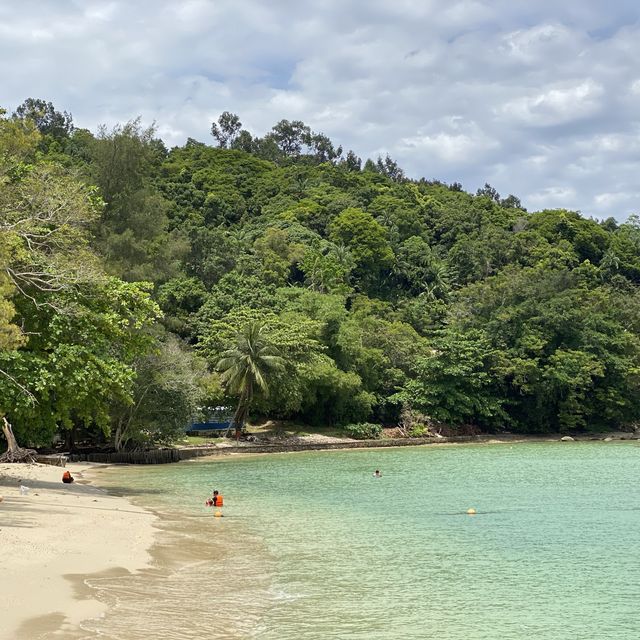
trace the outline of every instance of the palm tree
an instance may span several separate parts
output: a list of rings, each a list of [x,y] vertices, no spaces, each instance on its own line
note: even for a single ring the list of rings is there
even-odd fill
[[[268,385],[266,377],[270,370],[275,371],[284,368],[284,361],[276,347],[270,343],[266,335],[265,323],[255,320],[246,325],[237,335],[235,347],[223,353],[217,365],[217,369],[222,372],[222,380],[230,394],[238,395],[238,403],[233,419],[237,439],[243,430],[248,416],[249,409],[255,393],[261,393],[268,396]]]

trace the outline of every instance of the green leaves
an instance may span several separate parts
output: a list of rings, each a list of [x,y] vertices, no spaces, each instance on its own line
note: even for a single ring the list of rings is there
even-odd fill
[[[25,338],[17,325],[11,321],[13,321],[16,311],[11,299],[15,291],[15,286],[7,274],[6,271],[9,266],[9,250],[6,235],[0,234],[0,350],[7,350],[14,349],[24,342]]]
[[[335,424],[398,421],[403,401],[440,422],[540,431],[622,426],[640,419],[640,225],[634,216],[623,224],[593,221],[565,209],[527,213],[514,195],[504,199],[488,184],[474,196],[457,184],[408,179],[391,157],[363,163],[351,152],[341,161],[341,148],[300,121],[281,121],[263,138],[242,129],[239,117],[225,111],[212,129],[218,149],[191,139],[170,151],[137,119],[98,134],[73,129],[69,116],[44,102],[31,100],[10,118],[0,116],[0,400],[15,416],[13,421],[21,437],[44,443],[58,430],[70,428],[94,439],[111,437],[118,447],[170,440],[187,418],[201,387],[214,405],[238,398],[238,422],[243,423],[249,409],[266,416]],[[164,328],[194,345],[197,356],[158,327],[162,308]]]
[[[132,365],[136,358],[149,351],[154,341],[147,329],[160,317],[160,310],[151,298],[149,284],[127,283],[105,275],[98,258],[91,250],[89,229],[97,220],[102,204],[94,187],[86,186],[69,170],[45,157],[38,157],[27,167],[16,153],[24,141],[15,122],[0,121],[0,156],[5,162],[6,175],[0,172],[0,377],[0,412],[9,415],[19,438],[33,444],[49,444],[57,430],[84,427],[90,430],[108,433],[113,402],[130,402],[135,372]],[[18,165],[21,171],[10,171]]]
[[[230,394],[238,396],[238,406],[233,419],[237,429],[242,429],[247,417],[255,393],[260,393],[267,397],[269,390],[269,373],[284,369],[286,361],[281,357],[278,348],[269,340],[265,323],[255,320],[247,323],[242,330],[235,335],[235,346],[222,353],[216,367],[221,373],[221,380],[228,390]]]
[[[352,254],[361,275],[376,276],[380,270],[391,267],[394,258],[393,253],[387,241],[387,231],[370,214],[356,208],[350,208],[345,210],[333,220],[330,226],[329,234],[332,241],[346,246]]]
[[[32,443],[46,443],[60,426],[66,429],[80,424],[97,426],[105,433],[109,433],[111,409],[114,402],[127,403],[131,401],[132,385],[135,378],[134,361],[153,347],[155,340],[147,328],[159,317],[159,309],[151,299],[146,286],[109,279],[87,286],[79,286],[76,291],[59,293],[47,303],[33,308],[30,300],[19,300],[19,310],[28,309],[29,315],[21,315],[25,330],[31,337],[28,343],[12,353],[0,352],[0,366],[12,379],[0,376],[0,397],[4,399],[3,410],[12,417],[18,436]],[[25,396],[22,387],[33,393],[33,400]]]
[[[634,317],[640,303],[637,290],[621,292],[586,274],[584,269],[551,269],[539,264],[536,268],[513,269],[460,291],[452,310],[452,323],[462,332],[483,329],[495,354],[493,371],[503,390],[504,404],[515,426],[524,431],[544,431],[592,426],[618,426],[631,421],[638,410],[636,369],[640,351],[640,337]],[[615,398],[615,402],[608,404],[603,398]]]
[[[123,396],[111,405],[111,436],[116,449],[120,450],[128,446],[146,446],[156,443],[167,444],[183,436],[185,427],[195,418],[202,403],[214,392],[213,382],[207,374],[205,364],[174,337],[160,334],[154,350],[145,354],[141,351],[131,365],[131,369],[135,376],[132,382],[130,395]]]
[[[475,330],[462,332],[447,328],[434,338],[430,355],[418,359],[416,377],[408,382],[396,398],[437,421],[452,425],[471,423],[492,427],[503,425],[508,419],[503,407],[500,385],[494,374],[494,366],[497,355],[485,333]]]

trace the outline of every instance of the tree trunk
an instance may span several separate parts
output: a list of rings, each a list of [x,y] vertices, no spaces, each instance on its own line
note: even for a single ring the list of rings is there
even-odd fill
[[[114,447],[117,453],[123,450],[125,442],[125,437],[127,424],[124,419],[120,417],[117,424],[114,435]]]
[[[247,419],[248,415],[249,406],[251,402],[252,392],[251,385],[243,389],[239,398],[238,405],[233,418],[235,430],[236,441],[238,441],[244,430],[244,425]]]
[[[75,448],[75,436],[77,428],[75,422],[71,429],[65,432],[65,450],[70,451],[68,452],[73,452]]]
[[[7,454],[14,454],[18,451],[20,447],[18,445],[14,434],[11,425],[5,417],[2,417],[2,427],[3,433],[7,442]]]
[[[234,414],[233,421],[234,426],[235,430],[236,443],[239,439],[243,429],[246,412],[246,407],[244,398],[242,394],[239,400],[237,408]]]
[[[36,451],[29,449],[24,449],[19,447],[11,426],[8,420],[3,415],[2,420],[2,430],[7,442],[7,450],[4,454],[0,455],[0,462],[35,462]]]

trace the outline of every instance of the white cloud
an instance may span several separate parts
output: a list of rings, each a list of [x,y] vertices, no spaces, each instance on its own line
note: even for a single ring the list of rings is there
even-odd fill
[[[636,174],[640,151],[640,83],[636,62],[640,55],[640,8],[634,0],[620,0],[607,6],[594,0],[539,0],[534,3],[515,3],[510,0],[375,0],[365,4],[347,0],[312,0],[302,3],[249,0],[137,0],[61,0],[49,3],[27,0],[0,3],[0,71],[3,106],[12,109],[27,97],[42,97],[73,113],[77,125],[92,128],[142,115],[146,123],[155,120],[168,145],[182,144],[188,136],[208,142],[211,119],[224,110],[237,112],[247,127],[261,135],[281,118],[301,119],[364,157],[387,151],[412,175],[460,182],[471,191],[489,180],[502,193],[515,193],[529,207],[566,206],[594,215],[623,217],[639,209]]]
[[[545,208],[560,208],[565,207],[575,198],[576,193],[573,188],[561,186],[551,186],[534,193],[528,194],[527,199],[532,202],[537,204],[537,206]]]
[[[422,150],[431,157],[436,157],[447,163],[460,165],[479,162],[487,151],[499,148],[499,142],[486,135],[475,122],[469,122],[457,117],[452,117],[428,127],[429,131],[419,130],[416,136],[402,139],[399,150]]]
[[[595,200],[597,204],[606,207],[611,207],[616,206],[626,200],[630,194],[622,192],[616,193],[600,193],[595,196]],[[634,193],[633,196],[638,197],[639,193]]]
[[[530,126],[555,126],[567,123],[595,114],[601,107],[601,98],[604,93],[603,87],[589,78],[578,82],[547,87],[544,91],[521,97],[506,103],[500,110],[504,116]]]
[[[501,53],[514,61],[529,66],[548,63],[550,57],[563,58],[566,62],[569,56],[579,57],[587,43],[584,34],[561,24],[547,23],[542,23],[526,29],[520,29],[506,34],[502,37],[499,47]]]

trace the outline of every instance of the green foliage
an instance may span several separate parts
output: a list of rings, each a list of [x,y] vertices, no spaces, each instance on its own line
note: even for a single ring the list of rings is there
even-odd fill
[[[9,256],[8,239],[6,233],[0,232],[0,350],[9,350],[18,347],[25,339],[18,326],[13,321],[16,311],[11,299],[15,291],[15,287],[7,273],[7,269],[9,266]]]
[[[311,364],[304,367],[303,371],[306,384],[305,394],[302,399],[302,405],[299,415],[310,424],[319,425],[342,425],[350,422],[366,420],[371,414],[376,397],[371,393],[363,389],[362,380],[355,372],[346,372],[337,367],[333,361],[326,357],[321,357]]]
[[[144,446],[155,443],[166,444],[182,438],[185,428],[196,416],[198,408],[206,397],[205,386],[200,383],[206,373],[206,366],[171,336],[161,336],[154,351],[136,359],[132,365],[135,375],[131,399],[116,404],[111,411],[112,437],[116,450]]]
[[[238,403],[234,418],[234,424],[237,431],[243,429],[246,421],[251,404],[256,394],[268,395],[269,389],[268,377],[271,371],[277,371],[284,368],[285,362],[274,342],[270,340],[264,323],[255,320],[247,323],[242,330],[237,332],[235,338],[235,345],[223,352],[216,366],[221,373],[221,379],[229,394],[238,397]]]
[[[351,438],[362,440],[369,439],[379,439],[382,435],[382,428],[379,424],[367,423],[362,423],[350,424],[343,428]]]
[[[74,128],[71,113],[57,111],[52,103],[39,99],[28,98],[20,105],[16,109],[13,117],[17,120],[28,121],[33,123],[42,136],[40,140],[42,148],[46,149],[54,146],[50,143],[64,143],[72,133]]]
[[[433,339],[431,354],[418,360],[416,377],[407,382],[403,390],[397,394],[397,399],[421,411],[434,420],[452,425],[474,422],[487,427],[497,426],[505,422],[507,416],[503,409],[499,386],[495,381],[493,370],[496,354],[486,336],[478,330],[470,330],[464,333],[447,328]]]
[[[1,410],[10,415],[18,436],[35,444],[46,444],[59,428],[69,430],[81,425],[94,425],[101,432],[108,433],[113,401],[128,403],[135,374],[132,364],[138,355],[149,350],[154,342],[144,329],[157,318],[158,310],[144,287],[111,279],[100,283],[94,282],[50,298],[50,304],[34,307],[30,299],[17,299],[18,314],[30,339],[27,344],[14,351],[0,353],[0,366],[10,377],[0,377],[0,395],[3,399]]]
[[[0,246],[4,349],[0,353],[0,412],[9,416],[19,439],[35,444],[49,444],[56,432],[87,427],[95,434],[108,432],[113,401],[129,401],[135,374],[131,365],[136,357],[150,348],[152,341],[146,330],[160,315],[149,293],[149,287],[139,283],[128,284],[105,275],[90,248],[89,226],[95,222],[102,205],[95,188],[83,184],[69,171],[56,162],[35,156],[30,164],[24,163],[38,137],[21,136],[28,127],[0,121],[3,166],[0,175]],[[21,336],[6,326],[13,313],[13,326],[21,326]]]
[[[225,111],[211,128],[217,147],[191,140],[170,150],[138,119],[96,133],[73,128],[70,115],[41,100],[27,100],[11,118],[0,114],[0,400],[24,442],[47,443],[55,433],[76,434],[129,447],[175,438],[197,400],[213,406],[237,400],[240,425],[248,413],[321,425],[403,423],[403,404],[422,416],[404,431],[416,435],[432,422],[534,432],[621,427],[640,421],[640,221],[632,215],[626,223],[599,222],[565,210],[526,211],[515,196],[502,197],[488,184],[472,196],[458,184],[409,180],[391,157],[362,161],[301,121],[282,120],[262,137],[243,129],[239,116]],[[166,415],[157,409],[177,398]]]
[[[379,277],[380,272],[384,269],[390,268],[393,262],[393,253],[387,241],[387,233],[382,225],[375,220],[372,215],[356,208],[347,208],[332,221],[329,232],[330,238],[334,243],[346,246],[353,256],[360,276],[369,279]]]
[[[165,316],[165,323],[168,329],[182,336],[188,336],[190,332],[189,324],[192,314],[199,310],[207,297],[207,292],[203,283],[196,278],[190,278],[182,276],[174,278],[160,286],[157,291],[157,301]]]
[[[89,170],[92,180],[96,182],[106,203],[100,225],[96,226],[98,247],[107,260],[110,270],[115,274],[129,281],[144,280],[155,282],[163,282],[179,273],[181,261],[188,251],[187,239],[177,230],[169,231],[169,213],[170,203],[155,187],[152,180],[166,154],[163,144],[154,137],[155,131],[153,127],[143,128],[137,119],[109,130],[101,128],[98,136],[91,143],[89,149],[90,157]]]
[[[349,289],[350,274],[355,266],[351,253],[342,246],[327,243],[321,248],[314,246],[307,249],[299,265],[300,269],[305,277],[305,283],[309,288],[322,293],[347,293]]]
[[[622,291],[600,282],[595,268],[585,265],[581,268],[550,270],[542,266],[506,272],[462,292],[456,307],[468,312],[456,322],[462,331],[481,326],[495,348],[494,373],[505,385],[505,398],[514,423],[526,431],[575,428],[588,425],[617,426],[632,421],[637,409],[639,337],[633,317],[640,301],[634,288],[628,284]]]

